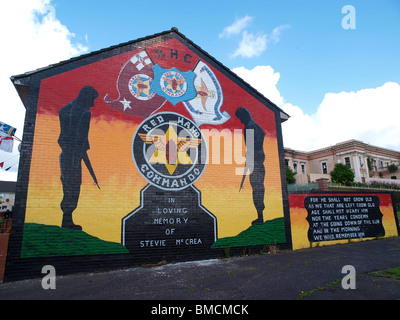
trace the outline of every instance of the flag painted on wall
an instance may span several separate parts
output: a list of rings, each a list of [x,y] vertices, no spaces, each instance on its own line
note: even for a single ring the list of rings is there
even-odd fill
[[[154,72],[154,80],[152,88],[156,94],[165,98],[174,105],[175,105],[179,102],[192,99],[196,96],[196,92],[194,87],[194,83],[195,73],[192,71],[183,72],[174,67],[170,69],[165,69],[158,65],[154,65],[152,68]]]
[[[221,113],[221,109],[223,102],[223,94],[220,83],[212,70],[203,61],[199,61],[194,70],[196,75],[195,84],[197,94],[194,98],[188,101],[184,101],[183,103],[197,125],[199,126],[203,124],[211,124],[218,125],[223,123],[230,119],[230,115],[225,111]]]
[[[117,89],[119,93],[118,99],[112,100],[108,94],[104,98],[104,100],[110,107],[128,115],[137,116],[145,118],[161,107],[165,103],[166,99],[154,93],[152,86],[154,77],[152,67],[153,63],[145,50],[144,50],[131,57],[131,59],[125,63],[120,72],[117,82]]]
[[[16,128],[13,127],[7,124],[0,121],[0,132],[4,133],[10,136],[13,136],[15,134]]]
[[[0,132],[0,150],[11,153],[13,150],[13,138],[3,132]]]

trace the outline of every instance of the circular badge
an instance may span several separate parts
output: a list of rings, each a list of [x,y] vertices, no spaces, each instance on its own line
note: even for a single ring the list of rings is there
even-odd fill
[[[163,74],[162,75],[160,79],[160,86],[164,93],[169,96],[172,97],[180,97],[186,93],[187,89],[187,83],[183,75],[176,71],[168,71]]]
[[[204,171],[208,158],[208,152],[206,142],[200,129],[190,120],[180,114],[168,112],[162,112],[154,115],[148,118],[140,124],[134,135],[132,142],[132,155],[136,166],[141,175],[151,184],[163,190],[181,190],[188,187],[198,180]]]
[[[155,95],[151,88],[151,84],[153,80],[150,76],[143,74],[135,74],[130,80],[128,84],[129,88],[129,90],[134,97],[139,100],[148,100],[152,99]]]

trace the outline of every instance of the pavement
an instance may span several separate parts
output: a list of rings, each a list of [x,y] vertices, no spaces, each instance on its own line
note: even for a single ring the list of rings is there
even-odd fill
[[[400,237],[364,241],[338,245],[324,246],[293,251],[263,254],[171,264],[147,268],[142,267],[95,273],[74,274],[55,278],[56,289],[42,289],[42,278],[3,283],[0,284],[0,300],[134,300],[147,301],[147,307],[157,306],[159,309],[153,312],[161,312],[161,304],[176,301],[189,301],[217,303],[253,301],[276,300],[400,300],[400,280],[370,275],[372,272],[400,266]],[[345,283],[355,283],[355,288],[343,289],[341,280],[349,274],[341,269],[347,265],[353,266],[356,276]]]

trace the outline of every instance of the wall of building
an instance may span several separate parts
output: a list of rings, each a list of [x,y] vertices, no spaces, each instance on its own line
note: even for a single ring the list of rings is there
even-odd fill
[[[180,261],[222,256],[225,248],[262,248],[271,243],[290,249],[291,245],[280,118],[280,111],[217,62],[178,36],[173,34],[141,41],[47,69],[33,78],[28,105],[17,190],[20,196],[15,212],[5,276],[6,280],[40,276],[43,265],[54,265],[59,274],[168,261]],[[254,162],[249,155],[252,134],[254,138]],[[243,175],[245,165],[251,170]],[[240,107],[244,115],[237,114]]]
[[[347,243],[351,241],[358,241],[378,238],[398,236],[400,227],[397,215],[394,210],[392,194],[388,193],[365,193],[351,192],[347,193],[333,192],[316,192],[312,193],[298,193],[289,195],[292,239],[293,249],[299,249],[327,245],[340,244]]]
[[[0,212],[2,212],[11,211],[14,205],[15,199],[15,195],[16,194],[12,193],[2,192],[4,193],[0,193]]]
[[[351,140],[336,144],[333,146],[309,152],[295,151],[291,149],[285,149],[285,160],[293,170],[293,163],[302,161],[306,163],[306,172],[307,178],[299,175],[296,183],[300,184],[313,182],[317,179],[322,177],[330,179],[330,171],[333,170],[336,163],[342,163],[350,166],[355,174],[354,182],[366,182],[369,178],[384,179],[399,179],[399,175],[400,169],[392,173],[388,172],[388,166],[392,164],[400,166],[400,152],[366,144],[360,141],[355,140]],[[324,176],[322,172],[322,163],[325,162],[327,167],[327,172]]]
[[[14,205],[15,201],[15,195],[16,183],[13,181],[0,181],[0,212],[6,212],[7,210],[11,211]]]

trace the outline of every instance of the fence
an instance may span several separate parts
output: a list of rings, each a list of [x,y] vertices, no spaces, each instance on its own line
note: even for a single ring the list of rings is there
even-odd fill
[[[290,193],[293,192],[298,192],[315,190],[319,190],[318,183],[316,182],[312,183],[304,184],[289,184],[287,185],[289,194]]]
[[[12,212],[8,211],[0,213],[0,234],[9,233],[10,233],[11,229],[12,221]]]

